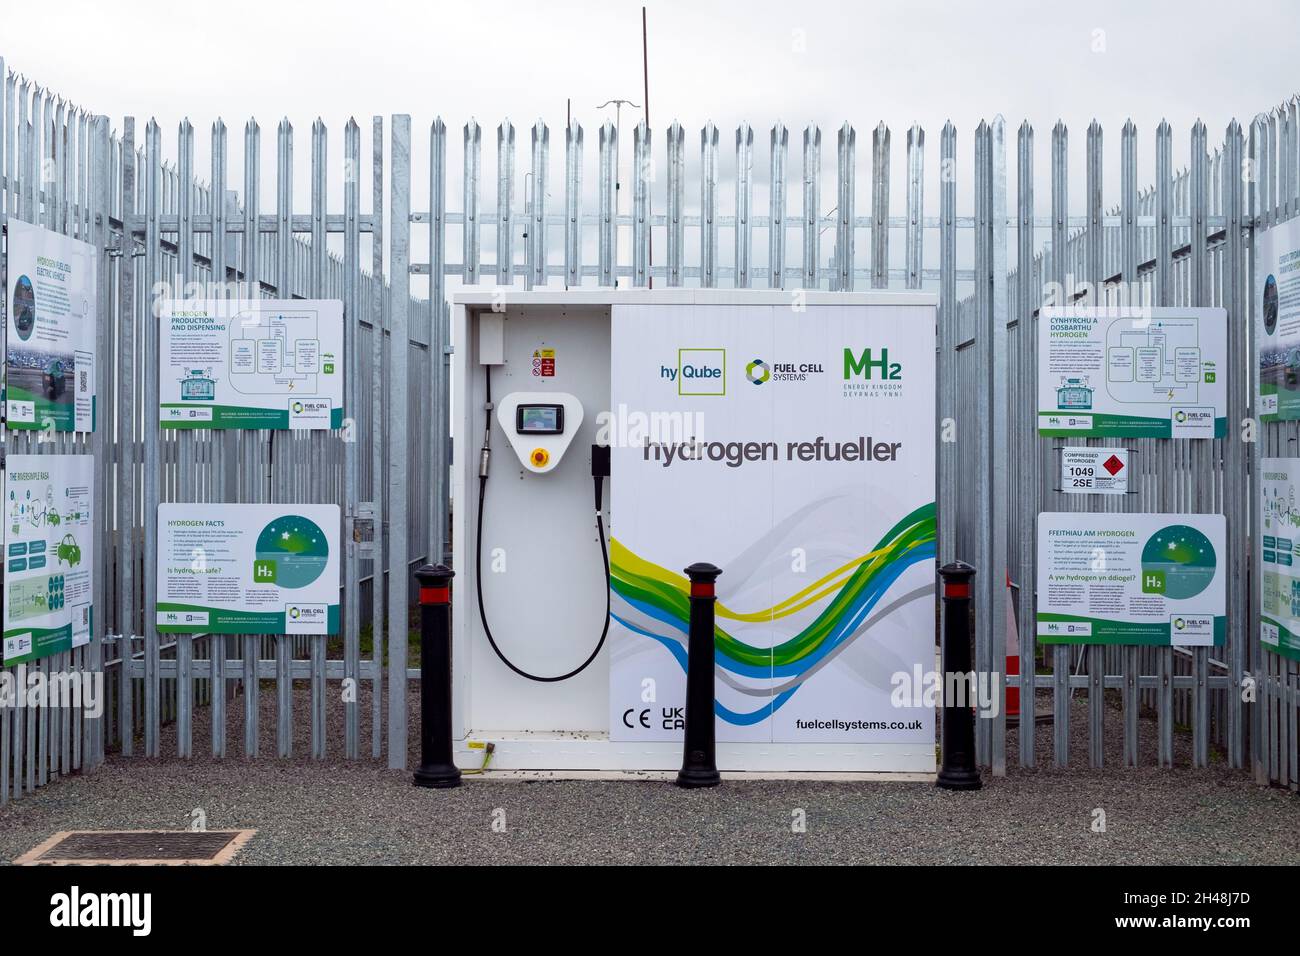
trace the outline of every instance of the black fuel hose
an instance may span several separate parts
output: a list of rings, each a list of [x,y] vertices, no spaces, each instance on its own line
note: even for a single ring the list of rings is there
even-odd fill
[[[528,672],[511,661],[497,644],[487,621],[482,585],[483,528],[486,496],[488,453],[488,439],[490,434],[492,405],[491,398],[490,366],[486,366],[486,405],[488,416],[480,474],[476,545],[476,585],[479,614],[485,635],[496,656],[514,673],[529,680],[544,683],[562,682],[578,675],[590,666],[602,649],[608,634],[611,617],[611,576],[608,551],[603,522],[603,481],[608,472],[608,450],[593,446],[593,474],[596,509],[596,523],[604,567],[606,606],[602,631],[594,649],[582,664],[572,670],[556,676],[542,676]]]

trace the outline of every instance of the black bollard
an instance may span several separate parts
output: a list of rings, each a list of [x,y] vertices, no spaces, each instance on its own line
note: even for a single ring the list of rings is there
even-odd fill
[[[450,608],[450,582],[455,573],[443,564],[423,566],[415,572],[419,587],[421,614],[421,764],[414,774],[414,785],[428,788],[449,788],[461,785],[461,770],[454,765],[452,743],[452,677]]]
[[[716,766],[714,658],[715,654],[715,580],[723,572],[714,565],[701,562],[684,569],[690,580],[690,606],[683,765],[676,779],[677,786],[688,788],[712,787],[722,782]]]
[[[936,782],[938,787],[954,790],[976,790],[983,785],[975,761],[974,717],[971,700],[955,701],[948,696],[948,688],[956,685],[947,679],[950,674],[966,675],[972,672],[970,611],[971,597],[971,580],[977,571],[965,562],[956,561],[941,568],[943,613],[942,672],[944,687],[944,699],[942,725],[942,761]]]

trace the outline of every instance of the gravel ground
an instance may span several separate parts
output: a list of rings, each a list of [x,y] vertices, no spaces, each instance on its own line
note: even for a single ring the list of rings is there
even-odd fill
[[[1083,701],[1075,702],[1076,741],[1069,770],[1017,770],[974,793],[949,793],[929,784],[727,781],[717,790],[689,792],[659,781],[469,781],[456,791],[414,789],[408,773],[339,760],[159,760],[113,758],[91,776],[66,778],[0,809],[0,859],[11,860],[60,829],[183,828],[201,807],[209,829],[253,827],[259,832],[235,860],[235,864],[646,863],[1076,863],[1131,864],[1300,863],[1300,827],[1296,826],[1297,796],[1287,791],[1259,787],[1219,762],[1200,772],[1186,767],[1187,740],[1179,740],[1179,768],[1161,771],[1152,766],[1155,723],[1143,720],[1144,768],[1126,771],[1119,766],[1118,710],[1108,722],[1108,768],[1087,770]],[[308,752],[305,691],[297,693],[297,754]],[[274,753],[272,695],[264,692],[264,752]],[[1042,766],[1050,766],[1050,725],[1040,726],[1036,747]],[[195,751],[206,752],[208,729],[195,726]],[[1106,831],[1092,832],[1095,809],[1105,810]],[[231,727],[232,753],[242,752],[242,731]],[[806,832],[794,832],[792,825],[800,809],[806,817]],[[175,748],[169,731],[164,734],[164,753]],[[342,729],[331,727],[332,742],[339,742]]]

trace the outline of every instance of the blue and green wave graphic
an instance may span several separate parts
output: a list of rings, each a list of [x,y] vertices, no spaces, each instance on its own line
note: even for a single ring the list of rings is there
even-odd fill
[[[860,633],[861,626],[901,574],[913,564],[935,559],[936,527],[934,502],[913,511],[894,525],[869,552],[845,564],[772,607],[750,612],[736,611],[719,602],[716,609],[715,664],[726,672],[750,679],[794,678],[754,712],[736,712],[716,702],[717,716],[735,725],[753,725],[767,718],[787,702],[823,660],[848,646]],[[647,618],[665,626],[669,632],[660,633],[616,613],[613,618],[630,631],[663,644],[685,671],[686,649],[682,638],[689,629],[689,583],[686,577],[644,559],[613,538],[610,559],[613,594]],[[727,631],[725,621],[758,622],[784,617],[825,601],[824,605],[807,627],[773,648],[750,645]]]

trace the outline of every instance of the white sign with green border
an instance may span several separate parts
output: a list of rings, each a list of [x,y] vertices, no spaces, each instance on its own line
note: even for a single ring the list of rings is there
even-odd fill
[[[1257,233],[1255,286],[1256,350],[1258,369],[1258,405],[1261,420],[1265,422],[1300,419],[1300,220],[1292,220]]]
[[[161,633],[333,634],[339,630],[340,542],[340,508],[332,504],[252,504],[164,503],[158,510],[157,627]]]
[[[1214,514],[1160,514],[1042,513],[1038,519],[1037,639],[1042,643],[1207,646],[1224,644],[1226,636],[1225,518]]]
[[[97,308],[97,261],[94,246],[10,217],[8,225],[6,344],[4,407],[9,429],[93,432],[95,425],[95,383]]]
[[[1261,645],[1275,653],[1293,660],[1300,660],[1300,500],[1300,459],[1266,458],[1261,460],[1260,535],[1260,595]]]
[[[212,428],[320,430],[341,428],[344,420],[343,312],[341,300],[164,300],[160,307],[160,426],[167,429]]]
[[[1086,309],[1044,308],[1040,314],[1038,368],[1038,434],[1063,437],[1220,438],[1226,437],[1227,355],[1226,310],[1216,308],[1115,308]]]
[[[93,621],[94,525],[93,521],[94,461],[90,455],[48,455],[12,454],[5,459],[4,494],[6,511],[3,619],[3,662],[6,666],[58,653],[89,643]]]

